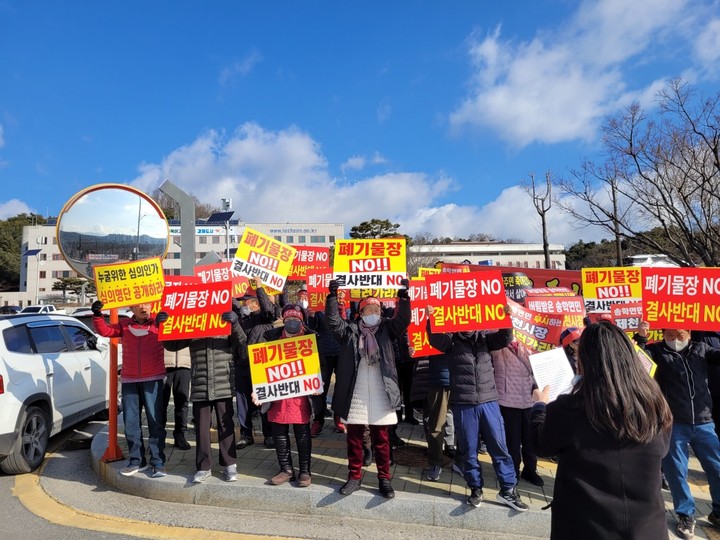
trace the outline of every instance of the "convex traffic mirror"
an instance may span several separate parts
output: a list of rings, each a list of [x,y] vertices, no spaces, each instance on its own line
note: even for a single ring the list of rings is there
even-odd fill
[[[169,245],[169,229],[167,221],[161,209],[149,196],[138,190],[122,184],[97,184],[75,194],[65,205],[58,218],[56,234],[60,251],[72,269],[85,278],[94,279],[93,266],[154,258],[165,258]]]

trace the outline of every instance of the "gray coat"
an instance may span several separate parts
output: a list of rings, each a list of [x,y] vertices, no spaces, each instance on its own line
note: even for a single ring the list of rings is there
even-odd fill
[[[189,347],[191,362],[191,387],[190,402],[212,401],[230,399],[235,396],[234,358],[238,355],[241,347],[245,346],[247,338],[241,326],[235,322],[229,336],[211,337],[168,341],[163,344],[167,351],[177,351]]]
[[[331,294],[326,298],[325,313],[328,325],[340,346],[332,405],[334,414],[347,419],[354,390],[360,359],[359,344],[360,332],[357,321],[347,321],[342,319],[339,314],[336,295]],[[410,303],[408,299],[399,298],[395,316],[391,318],[382,318],[375,337],[380,348],[381,358],[380,365],[384,386],[392,408],[398,408],[402,402],[399,387],[392,340],[403,337],[411,320]]]

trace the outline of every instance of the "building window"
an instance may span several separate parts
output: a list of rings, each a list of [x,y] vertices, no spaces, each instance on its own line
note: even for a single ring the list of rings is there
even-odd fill
[[[524,264],[524,268],[528,268],[529,266],[529,265],[528,261],[525,261]]]
[[[63,260],[63,258],[61,254],[57,253],[53,254],[52,255],[52,260],[54,261],[58,261]]]
[[[330,235],[329,237],[329,241],[330,243],[334,243],[335,241],[335,237],[334,235]]]
[[[46,271],[40,271],[38,277],[40,279],[45,279],[46,277]]]
[[[294,236],[290,235],[288,236],[286,236],[286,242],[291,243],[295,242],[294,241]]]
[[[541,267],[541,263],[538,259],[535,264],[535,268],[540,269]]]
[[[301,243],[305,243],[306,241],[306,237],[303,235],[299,236],[298,237],[298,242]]]
[[[213,236],[212,239],[212,243],[215,244],[220,244],[221,238],[218,236]]]
[[[203,236],[200,236],[199,239],[199,244],[207,244],[207,237]]]
[[[282,236],[274,236],[274,239],[278,241],[282,242]]]
[[[324,235],[322,236],[310,236],[310,243],[324,243],[325,241],[325,237]]]

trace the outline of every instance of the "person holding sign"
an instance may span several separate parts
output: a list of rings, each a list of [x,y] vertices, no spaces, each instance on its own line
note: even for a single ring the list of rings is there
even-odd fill
[[[673,506],[678,519],[677,532],[681,538],[692,538],[695,526],[695,503],[687,482],[690,446],[707,476],[712,503],[712,510],[707,519],[714,526],[720,528],[720,444],[712,418],[712,399],[708,385],[708,363],[720,364],[720,349],[711,348],[706,343],[690,341],[690,331],[683,329],[663,329],[663,341],[647,344],[649,325],[646,321],[642,321],[634,338],[638,344],[646,350],[657,365],[655,377],[668,402],[673,415],[672,432],[669,451],[663,461],[663,470],[673,498]]]
[[[529,508],[521,499],[516,489],[517,481],[514,464],[507,448],[503,420],[498,403],[499,396],[496,388],[490,351],[499,350],[509,345],[513,338],[512,329],[503,329],[491,334],[478,331],[465,331],[450,333],[433,333],[430,322],[434,309],[429,304],[426,309],[427,317],[427,332],[430,345],[445,354],[448,361],[450,373],[450,402],[463,460],[463,474],[471,493],[467,500],[468,504],[477,507],[481,504],[484,484],[478,457],[478,438],[482,438],[491,457],[501,489],[497,496],[498,501],[522,512]],[[509,314],[509,308],[505,306],[506,314]]]
[[[192,483],[201,483],[211,476],[212,463],[211,444],[211,415],[214,409],[216,417],[220,464],[223,468],[223,480],[230,482],[237,481],[236,449],[232,399],[235,391],[234,359],[246,345],[247,338],[234,311],[222,313],[221,319],[230,325],[230,335],[164,341],[164,348],[169,351],[179,351],[189,347],[192,375],[190,400],[192,404],[196,438],[196,472],[192,479]],[[168,318],[168,313],[160,312],[156,317],[160,323]]]
[[[163,345],[158,339],[158,323],[151,315],[151,303],[144,303],[131,306],[132,317],[121,319],[118,323],[112,324],[106,322],[102,313],[103,303],[99,299],[91,305],[95,330],[103,337],[119,337],[122,347],[121,391],[123,420],[128,451],[128,464],[119,472],[126,477],[147,469],[142,429],[142,414],[143,408],[148,424],[148,445],[153,478],[166,476],[164,451],[166,434],[163,389],[166,371],[165,367]]]
[[[603,321],[586,326],[581,336],[578,351],[578,372],[580,378],[569,394],[563,394],[549,404],[550,386],[534,390],[531,418],[531,432],[536,451],[540,456],[557,456],[557,469],[552,506],[551,539],[604,540],[610,538],[660,539],[668,537],[663,498],[661,492],[661,460],[667,451],[672,427],[672,413],[659,387],[644,369],[632,344],[623,331],[611,323]]]
[[[392,487],[390,470],[391,454],[389,427],[397,424],[396,410],[401,403],[401,399],[393,349],[393,340],[404,335],[411,321],[410,303],[408,291],[409,281],[402,280],[401,285],[406,288],[398,290],[398,302],[396,315],[391,319],[381,317],[381,304],[378,298],[368,297],[361,300],[358,306],[360,317],[353,321],[346,321],[339,316],[337,295],[339,284],[335,279],[329,282],[329,294],[326,300],[325,313],[328,324],[340,346],[332,406],[333,411],[340,416],[347,429],[348,469],[348,480],[340,489],[341,494],[348,495],[360,488],[363,463],[363,434],[365,426],[369,426],[377,466],[380,494],[386,498],[393,498],[395,493]]]
[[[313,396],[296,396],[270,402],[262,405],[261,412],[267,416],[271,429],[280,471],[269,482],[274,485],[281,485],[289,481],[295,481],[296,477],[292,461],[289,428],[292,424],[297,447],[299,472],[297,479],[297,487],[307,487],[311,485],[311,475],[310,470],[312,446],[310,423],[313,417]],[[267,330],[258,342],[270,342],[312,333],[303,323],[304,317],[300,305],[288,304],[282,308],[283,327]],[[258,405],[257,396],[253,393],[253,402]]]

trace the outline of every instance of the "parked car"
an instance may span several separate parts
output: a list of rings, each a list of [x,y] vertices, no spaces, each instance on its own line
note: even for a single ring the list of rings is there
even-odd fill
[[[47,314],[52,313],[65,314],[66,310],[57,308],[52,304],[41,304],[37,305],[33,305],[27,306],[21,309],[19,313],[40,313]]]
[[[13,474],[30,472],[39,467],[45,456],[49,437],[77,423],[109,408],[108,376],[110,361],[109,340],[97,334],[79,320],[68,315],[48,314],[19,314],[12,316],[0,316],[0,469],[6,473]],[[118,354],[119,365],[122,355]]]
[[[7,305],[5,306],[1,306],[0,309],[0,315],[6,315],[10,314],[10,315],[18,313],[22,308],[20,306],[12,305]]]

